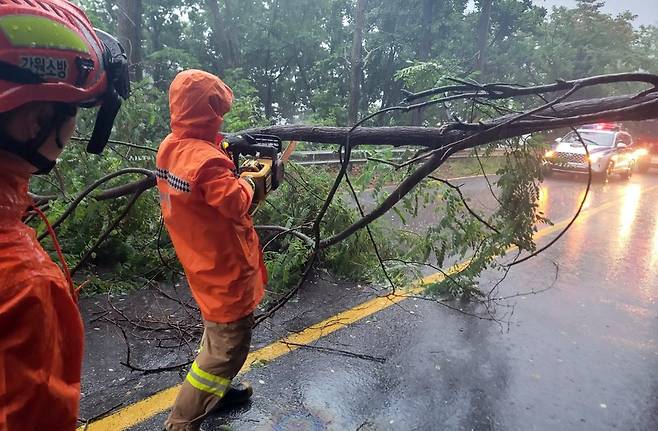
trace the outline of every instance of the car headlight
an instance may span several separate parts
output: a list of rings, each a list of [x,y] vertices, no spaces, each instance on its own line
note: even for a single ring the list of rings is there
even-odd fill
[[[555,156],[556,152],[553,150],[549,150],[544,154],[544,158],[551,158]]]
[[[589,160],[591,163],[595,163],[599,161],[602,157],[602,155],[600,154],[590,154],[589,156]]]
[[[648,150],[645,148],[638,148],[634,153],[634,157],[637,158],[645,156],[649,154]]]

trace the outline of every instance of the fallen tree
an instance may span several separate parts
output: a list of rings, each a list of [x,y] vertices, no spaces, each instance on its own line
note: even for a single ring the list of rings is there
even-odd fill
[[[514,245],[523,251],[536,252],[531,230],[541,217],[536,215],[533,199],[537,195],[536,182],[541,176],[537,169],[509,187],[525,189],[520,196],[499,200],[502,208],[492,217],[481,217],[471,210],[458,187],[432,174],[456,152],[479,147],[495,142],[521,137],[536,132],[604,121],[637,121],[658,117],[658,75],[630,73],[599,76],[532,87],[498,84],[482,84],[472,81],[452,80],[454,84],[413,94],[409,92],[401,105],[383,109],[368,116],[351,128],[287,125],[245,130],[238,133],[265,133],[277,135],[283,139],[336,145],[342,157],[341,168],[321,207],[311,223],[304,221],[305,230],[279,226],[266,226],[261,229],[276,232],[277,236],[293,235],[311,248],[304,274],[307,274],[321,251],[338,244],[364,228],[372,236],[368,226],[409,196],[420,183],[428,179],[437,180],[447,186],[449,192],[458,196],[460,209],[466,209],[495,239],[484,238],[482,232],[464,239],[476,257],[482,256],[482,261],[472,266],[468,278],[471,282],[498,257],[507,246]],[[377,160],[403,175],[394,190],[380,200],[375,208],[365,212],[349,179],[348,168],[352,149],[358,146],[394,146],[417,147],[417,153],[403,163]],[[121,221],[141,194],[155,185],[155,175],[151,170],[130,168],[112,173],[100,179],[80,193],[53,224],[55,228],[61,225],[88,196],[98,201],[130,196],[125,209],[92,245],[75,267],[79,269],[101,243]],[[378,116],[423,109],[437,105],[452,113],[453,120],[438,127],[364,127],[368,120]],[[321,224],[343,181],[351,188],[360,217],[338,232],[322,238]],[[644,84],[644,88],[633,94],[594,99],[572,100],[585,88],[620,83]],[[525,199],[525,204],[519,224],[519,233],[503,235],[496,225],[507,217],[514,217],[515,206]],[[136,174],[144,177],[139,180],[98,192],[99,187],[116,178]],[[517,147],[509,153],[517,157],[534,158],[536,168],[541,154]],[[266,316],[284,304],[297,289],[292,290],[271,307]],[[115,146],[125,145],[141,150],[156,151],[152,148],[113,140]],[[510,108],[509,100],[521,99],[524,109]],[[373,246],[385,275],[387,270],[373,239]],[[55,196],[35,196],[38,203],[46,204]],[[476,118],[475,112],[494,114],[491,118]],[[448,282],[460,283],[456,277]],[[471,116],[463,120],[459,114]],[[463,229],[459,225],[452,230]],[[502,195],[506,192],[503,184]]]

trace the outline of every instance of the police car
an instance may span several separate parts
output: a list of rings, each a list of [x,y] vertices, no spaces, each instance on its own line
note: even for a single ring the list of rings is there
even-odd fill
[[[630,179],[638,156],[637,149],[633,147],[633,141],[631,135],[616,124],[596,124],[581,127],[575,131],[569,133],[562,138],[556,140],[554,147],[545,153],[543,163],[545,177],[549,176],[554,172],[564,172],[588,174],[589,166],[586,152],[583,143],[587,146],[593,177],[604,182],[613,175],[619,175],[625,179]]]

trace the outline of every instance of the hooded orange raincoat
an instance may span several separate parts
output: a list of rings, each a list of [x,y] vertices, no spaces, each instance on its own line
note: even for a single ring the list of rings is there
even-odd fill
[[[157,157],[157,181],[164,220],[179,259],[184,269],[193,295],[205,320],[220,323],[234,322],[252,313],[264,295],[265,273],[259,241],[248,212],[252,201],[253,191],[247,182],[235,176],[233,162],[220,147],[217,133],[223,121],[223,115],[230,110],[233,98],[231,89],[216,76],[197,70],[189,70],[179,74],[172,83],[169,91],[172,132],[160,145]]]
[[[83,327],[79,312],[63,274],[41,247],[35,236],[35,232],[22,222],[22,217],[31,202],[27,194],[30,171],[25,162],[3,152],[0,161],[0,431],[54,430],[74,430],[76,426],[80,393],[80,381],[83,350]]]

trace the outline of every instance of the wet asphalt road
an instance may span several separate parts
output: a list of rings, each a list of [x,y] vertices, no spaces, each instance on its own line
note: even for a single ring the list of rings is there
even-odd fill
[[[585,208],[591,210],[607,203],[607,208],[577,222],[563,239],[539,257],[514,268],[500,288],[503,296],[554,286],[539,295],[525,294],[505,301],[498,312],[514,311],[507,324],[475,319],[424,301],[410,299],[319,340],[315,344],[383,358],[384,362],[301,349],[251,371],[244,377],[254,383],[256,393],[249,406],[211,418],[202,429],[212,430],[222,423],[240,430],[658,430],[658,171],[626,181],[594,186]],[[131,402],[181,380],[177,373],[145,377],[118,369],[123,353],[116,348],[118,335],[88,327],[89,338],[82,411],[88,418],[118,401]],[[255,349],[290,331],[299,330],[372,296],[369,288],[319,279],[271,323],[259,329],[254,341]],[[573,178],[554,178],[545,183],[540,206],[553,221],[561,221],[574,213],[586,183]],[[464,180],[466,193],[483,209],[492,205],[483,180]],[[158,430],[164,418],[162,413],[131,430]],[[501,274],[486,274],[482,286],[493,285]]]

